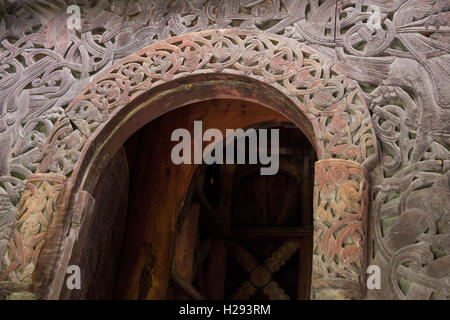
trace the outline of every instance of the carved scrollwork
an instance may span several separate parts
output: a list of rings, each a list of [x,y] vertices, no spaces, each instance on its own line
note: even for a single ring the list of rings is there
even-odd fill
[[[28,179],[22,199],[18,206],[14,228],[9,241],[5,256],[2,262],[0,281],[10,281],[16,283],[24,283],[29,284],[31,281],[31,276],[35,266],[41,249],[45,241],[44,237],[55,212],[56,201],[64,185],[65,176],[50,174],[38,174]]]
[[[322,160],[317,162],[315,167],[314,206],[314,219],[313,294],[316,298],[330,298],[330,291],[343,291],[341,298],[358,298],[357,294],[362,295],[364,290],[364,272],[366,264],[367,245],[366,241],[367,229],[368,190],[368,179],[364,168],[356,162],[341,160]]]
[[[377,183],[372,186],[375,196],[373,203],[374,225],[377,252],[376,261],[387,261],[389,276],[386,283],[392,290],[393,297],[399,299],[428,299],[433,298],[444,299],[448,298],[448,274],[446,264],[449,248],[448,219],[449,195],[448,184],[449,152],[446,147],[448,138],[446,134],[425,116],[433,118],[433,114],[439,113],[439,108],[424,108],[424,101],[413,94],[398,87],[388,86],[378,86],[370,95],[368,99],[374,124],[383,154],[381,161],[381,173]]]
[[[77,130],[73,128],[69,120],[62,116],[55,125],[45,144],[42,146],[43,158],[39,165],[38,172],[52,172],[58,174],[67,175],[72,171],[75,164],[78,161],[81,150],[84,145],[86,138]]]
[[[385,280],[380,295],[374,289],[369,294],[379,298],[412,298],[407,289],[424,282],[421,293],[432,287],[431,293],[422,295],[430,298],[447,296],[445,287],[436,287],[429,281],[403,279],[402,290],[390,289],[400,284],[398,272],[407,266],[394,267],[394,259],[402,248],[392,247],[385,234],[405,212],[405,198],[422,189],[425,196],[433,193],[436,184],[447,190],[449,159],[449,48],[448,1],[442,0],[357,0],[334,1],[263,0],[129,1],[78,1],[82,14],[82,30],[66,29],[66,7],[74,1],[42,0],[38,1],[9,1],[0,24],[0,258],[15,210],[22,195],[26,179],[38,170],[67,173],[72,170],[84,140],[111,116],[110,102],[116,107],[140,92],[181,73],[195,72],[197,67],[223,72],[235,58],[230,48],[239,43],[240,56],[231,68],[260,79],[275,81],[273,85],[303,105],[305,114],[312,114],[317,128],[325,124],[326,130],[320,130],[326,157],[336,157],[360,161],[368,168],[378,165],[371,173],[374,201],[372,212],[375,234],[374,263],[380,265],[383,274],[390,273],[392,281]],[[47,138],[68,104],[89,84],[91,79],[119,60],[157,42],[161,47],[156,56],[145,58],[151,65],[135,62],[124,64],[90,94],[104,95],[99,101],[85,100],[74,101],[66,116],[66,136],[43,147]],[[233,28],[267,32],[262,40],[249,37],[237,41],[225,37],[210,50],[206,41],[169,44],[163,41],[172,37],[205,30]],[[355,88],[344,81],[349,78],[356,80],[364,90],[380,149],[368,133],[371,125],[365,120],[359,124],[360,114],[365,118],[364,99],[359,102],[350,101]],[[448,250],[442,248],[435,252],[433,261],[423,263],[430,269],[412,269],[416,276],[430,274],[431,268],[441,275]],[[367,9],[371,4],[380,8],[382,29],[370,30],[366,23],[371,14]],[[279,45],[271,42],[277,34],[290,39],[299,47],[304,44],[301,55],[297,56],[295,46],[289,42]],[[279,50],[266,59],[263,52],[276,46]],[[448,239],[448,230],[440,228],[439,239]],[[422,209],[424,215],[433,217],[433,209]],[[69,141],[76,150],[71,151],[62,144]],[[254,73],[260,66],[264,66],[261,75]],[[69,134],[69,125],[76,128],[73,134]],[[373,162],[380,153],[380,164]],[[414,241],[427,237],[426,232]],[[359,112],[351,113],[349,106]]]
[[[333,74],[333,65],[328,61],[322,59],[314,50],[283,37],[246,31],[217,30],[197,33],[172,38],[148,47],[139,51],[110,68],[103,74],[93,79],[89,85],[66,109],[66,115],[87,138],[115,112],[144,92],[162,83],[181,76],[201,72],[243,73],[245,75],[275,86],[297,101],[298,107],[314,122],[320,147],[319,157],[323,158],[333,155],[362,162],[371,154],[375,154],[376,146],[369,115],[364,102],[364,98],[356,87],[350,88],[350,81],[344,77]],[[327,123],[329,116],[333,119],[329,127]],[[328,153],[321,152],[326,149]]]
[[[331,126],[327,126],[327,121],[315,121],[316,138],[319,142],[319,157],[327,157],[326,149],[328,153],[362,162],[368,157],[368,147],[373,147],[375,139],[361,139],[365,134],[373,136],[373,131],[366,120],[371,118],[364,111],[363,97],[357,94],[358,89],[346,78],[336,74],[330,61],[324,59],[312,49],[284,37],[251,31],[237,30],[211,30],[170,38],[140,50],[107,69],[90,80],[89,84],[67,107],[64,114],[56,122],[41,149],[38,172],[69,176],[76,165],[86,141],[91,136],[120,109],[151,88],[176,78],[192,74],[208,72],[239,73],[274,86],[296,101],[298,108],[305,113],[310,120],[332,117]],[[15,262],[6,254],[6,273],[12,268],[26,269],[22,278],[16,277],[13,281],[25,282],[32,271],[31,264]],[[280,288],[273,283],[270,287],[265,288],[270,296],[284,297]],[[17,244],[15,238],[21,234],[21,228],[15,225],[10,245]],[[351,111],[347,119],[341,119],[342,114]],[[21,200],[25,201],[29,194],[24,194]],[[349,150],[351,145],[355,145],[356,151]]]
[[[347,159],[362,163],[367,167],[372,166],[376,157],[376,144],[373,125],[370,119],[369,111],[365,104],[362,94],[359,90],[354,89],[344,99],[325,109],[313,123],[319,133],[321,138],[318,143],[323,144],[323,149],[326,153],[320,157],[324,159],[331,158]]]

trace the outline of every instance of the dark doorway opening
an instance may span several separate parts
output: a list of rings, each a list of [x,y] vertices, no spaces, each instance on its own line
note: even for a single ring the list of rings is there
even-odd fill
[[[168,299],[219,299],[260,300],[309,299],[311,280],[312,254],[312,202],[314,150],[301,131],[296,128],[287,125],[278,128],[280,135],[279,160],[279,172],[274,175],[260,175],[261,164],[216,164],[198,167],[190,184],[187,200],[176,220],[177,236],[172,263],[171,284],[168,291]]]
[[[62,299],[202,299],[206,298],[223,299],[309,299],[312,257],[312,196],[313,164],[316,158],[313,148],[301,131],[279,113],[252,102],[220,99],[196,103],[167,113],[147,124],[129,138],[111,159],[99,178],[92,195],[95,202],[91,213],[85,217],[79,239],[74,246],[70,262],[81,267],[83,290],[68,290],[63,287],[61,294]],[[171,141],[171,134],[177,127],[191,130],[194,120],[203,120],[203,129],[214,128],[221,130],[243,128],[276,128],[280,129],[279,170],[275,176],[260,176],[260,165],[197,165],[189,164],[175,165],[171,160],[171,150],[176,143]]]

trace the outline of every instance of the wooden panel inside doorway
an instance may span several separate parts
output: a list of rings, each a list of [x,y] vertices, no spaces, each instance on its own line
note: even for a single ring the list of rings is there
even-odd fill
[[[287,119],[274,111],[256,104],[234,100],[211,100],[178,109],[160,117],[144,127],[128,140],[124,146],[126,150],[130,169],[130,190],[126,234],[115,291],[115,298],[124,299],[166,299],[171,274],[172,258],[176,236],[175,224],[177,215],[184,206],[189,185],[197,166],[193,165],[174,165],[170,158],[171,149],[176,143],[170,141],[171,133],[178,128],[185,128],[192,132],[194,120],[203,120],[203,131],[209,128],[217,128],[224,133],[226,128],[238,128],[257,127],[262,124],[266,126],[277,126],[292,125]]]

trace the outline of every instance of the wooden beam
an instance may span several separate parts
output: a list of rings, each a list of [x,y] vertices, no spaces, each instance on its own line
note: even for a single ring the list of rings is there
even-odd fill
[[[206,300],[204,296],[190,283],[185,279],[174,269],[172,269],[171,276],[171,280],[184,291],[192,298],[195,300]]]
[[[271,227],[267,228],[233,228],[232,233],[232,238],[256,238],[260,237],[269,238],[280,238],[284,239],[289,238],[295,238],[308,237],[312,236],[313,232],[313,228],[307,227]]]
[[[298,273],[297,300],[310,300],[310,295],[312,271],[313,243],[312,237],[305,237],[300,240]]]
[[[312,227],[312,220],[311,205],[312,201],[311,194],[311,185],[312,187],[311,178],[311,172],[312,168],[311,163],[311,157],[309,153],[305,153],[304,157],[303,166],[302,192],[302,203],[301,201],[302,208],[302,212],[301,225],[305,227]]]
[[[195,191],[197,197],[200,203],[205,210],[200,210],[201,220],[205,222],[209,225],[209,231],[213,234],[219,235],[224,237],[228,237],[229,233],[224,226],[224,222],[219,219],[217,212],[212,206],[209,202],[205,195],[201,191],[196,188]]]
[[[189,211],[189,215],[187,216],[181,229],[178,235],[176,240],[175,253],[173,259],[174,268],[176,269],[181,276],[189,281],[192,281],[193,268],[194,254],[194,248],[198,230],[197,229],[200,206],[198,203],[193,203]]]

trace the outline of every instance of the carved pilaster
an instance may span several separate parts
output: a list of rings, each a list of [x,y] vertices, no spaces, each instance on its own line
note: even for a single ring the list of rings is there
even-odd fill
[[[17,210],[16,221],[12,229],[7,249],[0,270],[0,281],[5,281],[4,283],[14,284],[22,289],[26,289],[31,282],[31,276],[35,268],[39,254],[45,242],[45,235],[48,227],[54,216],[56,209],[56,202],[64,185],[66,177],[58,174],[35,174],[28,179]]]
[[[364,287],[367,247],[366,241],[367,235],[368,182],[365,170],[359,163],[347,160],[328,159],[316,162],[315,169],[314,202],[314,242],[312,288],[312,299],[350,299],[361,298],[364,292]]]

